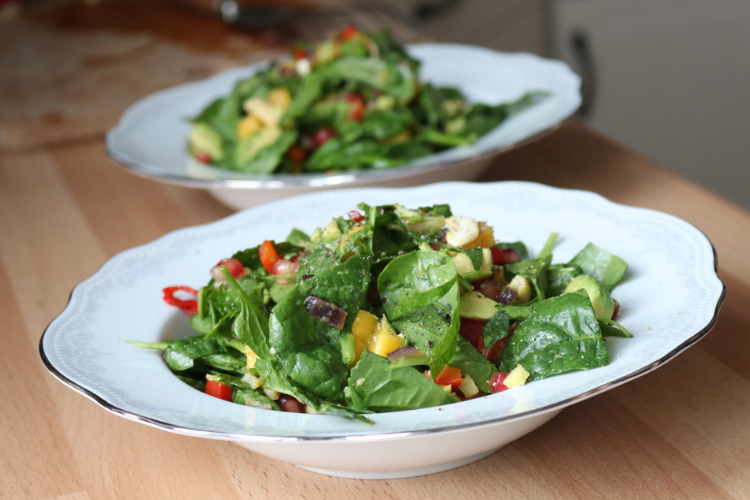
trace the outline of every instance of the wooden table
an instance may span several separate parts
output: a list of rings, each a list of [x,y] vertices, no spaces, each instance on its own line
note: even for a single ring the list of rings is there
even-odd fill
[[[58,382],[42,367],[37,345],[44,328],[64,308],[71,289],[116,253],[182,227],[214,221],[231,213],[205,192],[166,185],[130,175],[108,163],[100,137],[29,152],[0,154],[0,495],[1,499],[218,499],[285,498],[330,499],[583,498],[629,499],[638,498],[688,499],[750,498],[750,276],[750,213],[572,122],[546,137],[500,157],[480,180],[520,179],[595,191],[617,202],[665,211],[690,221],[705,232],[715,245],[728,294],[717,326],[705,339],[659,370],[568,409],[545,426],[482,461],[442,474],[402,480],[366,481],[325,477],[257,455],[233,444],[176,435],[116,417]]]
[[[0,158],[0,297],[2,328],[0,364],[0,499],[217,498],[224,500],[259,498],[571,498],[652,498],[687,499],[750,498],[750,335],[750,267],[746,250],[750,244],[750,214],[699,187],[606,140],[577,124],[568,124],[547,137],[500,157],[482,180],[520,179],[595,191],[615,201],[662,210],[684,218],[704,230],[715,245],[728,294],[716,327],[705,339],[659,370],[570,408],[542,428],[481,461],[453,471],[412,479],[377,481],[348,480],[322,476],[251,453],[233,444],[171,434],[114,416],[55,380],[41,364],[37,346],[43,329],[64,308],[71,288],[117,252],[149,241],[177,228],[212,221],[231,213],[205,192],[162,184],[130,175],[108,163],[100,141]]]

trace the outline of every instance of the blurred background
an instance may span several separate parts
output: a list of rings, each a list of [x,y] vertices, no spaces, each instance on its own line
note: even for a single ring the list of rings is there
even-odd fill
[[[366,30],[387,27],[405,42],[434,41],[473,44],[503,51],[521,51],[564,60],[583,78],[584,103],[577,118],[604,135],[750,209],[750,167],[750,129],[745,122],[750,113],[750,55],[750,2],[743,0],[493,0],[99,0],[0,0],[0,152],[30,151],[41,146],[101,136],[133,101],[161,88],[205,77],[224,69],[282,54],[293,40],[316,40],[350,22]]]

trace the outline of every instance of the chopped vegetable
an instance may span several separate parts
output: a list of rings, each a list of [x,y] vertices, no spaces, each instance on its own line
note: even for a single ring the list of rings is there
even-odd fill
[[[274,265],[280,258],[280,257],[271,241],[265,240],[261,245],[259,250],[259,254],[260,260],[264,268],[270,273],[272,273]]]
[[[213,396],[262,409],[327,414],[366,420],[367,413],[425,408],[505,391],[551,376],[608,365],[609,359],[605,337],[632,338],[626,327],[611,318],[622,309],[594,274],[603,278],[611,292],[627,269],[623,260],[590,243],[570,263],[552,264],[556,233],[546,240],[540,256],[531,258],[523,242],[496,242],[492,225],[466,216],[454,216],[446,204],[409,209],[398,204],[374,206],[362,204],[314,230],[311,237],[296,228],[282,243],[268,240],[223,259],[209,270],[211,280],[198,291],[185,285],[164,288],[164,301],[191,314],[191,324],[198,334],[185,339],[130,343],[139,347],[162,351],[167,366],[185,381]]]
[[[544,92],[528,92],[513,102],[493,105],[469,104],[458,89],[437,86],[419,81],[420,62],[411,57],[389,32],[366,33],[349,24],[337,35],[316,44],[292,47],[289,55],[272,62],[267,68],[237,82],[230,94],[217,98],[191,120],[192,126],[187,139],[189,153],[199,161],[219,168],[257,174],[279,173],[292,174],[340,170],[383,169],[407,164],[415,159],[453,147],[471,144],[514,114],[543,98]]]
[[[181,299],[175,296],[176,293],[180,291],[185,292],[194,296],[198,295],[197,291],[187,286],[171,286],[163,289],[163,300],[168,304],[179,308],[189,314],[196,314],[198,310],[198,306],[197,299]]]
[[[206,394],[227,401],[233,401],[233,392],[230,386],[220,382],[212,380],[208,380],[206,383]]]

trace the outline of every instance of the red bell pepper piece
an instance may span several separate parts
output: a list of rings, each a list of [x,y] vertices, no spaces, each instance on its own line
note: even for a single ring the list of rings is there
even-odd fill
[[[208,380],[206,384],[206,394],[223,400],[233,402],[233,393],[232,389],[229,385],[219,382],[211,380]]]
[[[435,379],[436,384],[443,386],[449,385],[455,388],[460,386],[462,382],[460,369],[446,366],[442,371]]]
[[[261,262],[263,266],[269,273],[273,272],[274,265],[280,258],[280,257],[271,241],[265,240],[260,246],[259,251],[259,255]]]

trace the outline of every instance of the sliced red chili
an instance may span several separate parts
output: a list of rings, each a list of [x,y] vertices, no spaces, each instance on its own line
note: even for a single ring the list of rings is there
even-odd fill
[[[175,294],[179,291],[185,292],[189,294],[197,297],[198,293],[199,292],[188,286],[171,286],[163,289],[164,294],[163,299],[167,304],[177,307],[189,314],[196,314],[198,311],[198,304],[197,299],[181,299],[176,297]]]

